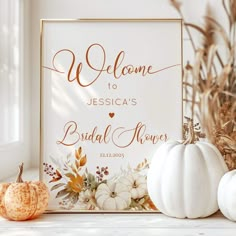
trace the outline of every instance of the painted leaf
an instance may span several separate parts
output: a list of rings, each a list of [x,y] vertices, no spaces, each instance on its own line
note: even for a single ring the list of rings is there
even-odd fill
[[[64,183],[60,183],[55,185],[51,188],[51,192],[52,191],[61,187],[65,185]]]
[[[58,177],[62,177],[62,176],[58,170],[56,170],[56,173]]]
[[[76,166],[76,167],[78,170],[80,166],[80,162],[76,160],[75,162]]]
[[[71,204],[76,204],[77,203],[79,199],[79,195],[77,194],[76,193],[73,197],[71,202],[73,203]]]
[[[82,149],[80,146],[78,150],[75,150],[75,156],[77,160],[79,160],[81,156],[82,150]]]
[[[81,191],[83,186],[83,177],[79,175],[75,176],[73,176],[68,183],[68,185],[72,191],[77,193]]]
[[[69,194],[64,197],[63,200],[67,200],[72,198],[77,194],[73,192],[69,192]],[[67,191],[67,193],[68,193],[68,192]]]
[[[54,177],[48,182],[50,183],[59,181],[62,177]]]
[[[71,173],[66,173],[65,176],[71,179],[74,179],[76,177]]]
[[[70,193],[66,190],[68,189],[62,189],[64,190],[59,191],[56,196],[56,198],[62,197]]]
[[[84,166],[86,164],[87,160],[86,154],[85,156],[83,156],[80,160],[80,166]]]
[[[52,156],[50,156],[50,158],[53,164],[54,164],[58,167],[60,167],[60,164],[58,160]]]
[[[76,168],[73,164],[71,167],[72,171],[76,174],[78,173]]]

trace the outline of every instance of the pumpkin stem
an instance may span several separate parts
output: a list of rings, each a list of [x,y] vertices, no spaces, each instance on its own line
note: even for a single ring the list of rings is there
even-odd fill
[[[182,143],[185,145],[190,144],[194,144],[195,142],[195,135],[194,128],[193,119],[188,119],[188,135],[187,139]]]
[[[22,178],[23,171],[23,167],[24,163],[22,163],[19,167],[19,171],[16,181],[16,183],[23,183],[24,182]]]

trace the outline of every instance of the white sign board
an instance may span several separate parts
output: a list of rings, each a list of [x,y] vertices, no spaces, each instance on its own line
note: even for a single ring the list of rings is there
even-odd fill
[[[169,139],[182,139],[182,21],[177,19],[162,20],[158,19],[132,20],[103,20],[42,20],[41,43],[41,179],[47,183],[51,194],[49,206],[49,211],[73,211],[77,212],[90,211],[108,211],[112,212],[123,211],[151,211],[156,210],[149,198],[146,186],[146,175],[151,158],[159,145]]]

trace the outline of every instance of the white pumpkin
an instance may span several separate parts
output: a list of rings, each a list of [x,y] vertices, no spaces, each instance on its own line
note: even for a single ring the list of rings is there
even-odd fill
[[[233,171],[228,172],[224,175],[220,181],[218,191],[218,204],[220,209],[224,216],[233,221],[236,221],[236,170],[231,170]]]
[[[119,182],[127,186],[131,194],[131,198],[136,199],[138,199],[144,197],[147,193],[147,187],[146,180],[146,176],[141,175],[138,173],[132,173],[128,175],[121,178],[120,178]]]
[[[97,203],[97,204],[100,209],[107,210],[123,210],[129,207],[129,206],[131,202],[131,194],[129,191],[128,187],[121,183],[117,183],[113,182],[109,182],[100,184],[97,189],[95,196]]]
[[[174,141],[169,141],[160,146],[153,157],[147,177],[147,187],[151,199],[157,208],[163,213],[169,216],[180,218],[195,218],[206,217],[214,213],[218,210],[217,197],[217,191],[219,182],[224,173],[228,170],[218,149],[210,143],[204,142],[197,142],[193,144],[193,132],[192,135],[185,143]]]

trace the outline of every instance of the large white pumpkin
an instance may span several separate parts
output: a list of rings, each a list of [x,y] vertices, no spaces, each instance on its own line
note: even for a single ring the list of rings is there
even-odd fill
[[[151,199],[157,208],[163,213],[169,216],[180,218],[195,218],[206,217],[214,213],[218,210],[217,197],[217,191],[219,182],[224,173],[228,170],[218,149],[210,143],[205,142],[187,143],[183,144],[176,141],[170,141],[160,146],[153,158],[147,178],[147,185],[149,194]]]
[[[219,207],[224,216],[233,221],[236,221],[236,170],[232,170],[224,175],[220,181],[218,191],[218,201]]]

